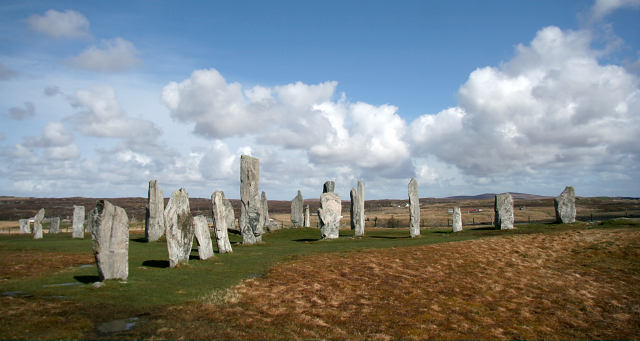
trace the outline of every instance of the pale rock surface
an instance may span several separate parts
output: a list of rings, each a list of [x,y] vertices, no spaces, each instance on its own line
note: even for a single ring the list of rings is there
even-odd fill
[[[109,201],[103,200],[98,200],[96,206],[89,214],[88,228],[91,233],[93,250],[98,271],[99,276],[101,280],[114,279],[127,280],[128,274],[129,223],[128,216],[123,208],[113,205]]]
[[[20,233],[23,234],[31,233],[30,225],[29,223],[29,219],[19,219],[19,221]]]
[[[190,211],[188,192],[183,188],[173,192],[164,211],[164,218],[166,226],[166,237],[170,267],[174,267],[180,264],[187,264],[189,260],[189,256],[192,248],[194,235],[194,229],[193,218]]]
[[[260,172],[259,159],[251,157],[247,155],[241,155],[240,179],[241,183],[240,186],[241,208],[239,222],[239,226],[243,239],[243,244],[251,245],[257,242],[261,242],[264,231],[264,222],[260,217],[262,213],[259,189],[259,174]]]
[[[494,211],[495,216],[494,219],[494,226],[500,230],[513,229],[514,225],[513,198],[509,193],[503,193],[495,196]]]
[[[52,234],[58,234],[60,231],[59,226],[60,228],[60,217],[52,217],[54,218],[50,218],[50,224],[49,233]]]
[[[34,226],[32,231],[33,239],[42,239],[43,237],[42,222],[44,218],[45,214],[45,210],[43,207],[34,217]]]
[[[85,206],[80,206],[74,205],[72,228],[72,238],[77,238],[84,239],[84,230],[85,210]]]
[[[229,253],[233,251],[228,237],[228,229],[234,227],[234,220],[235,222],[234,212],[229,201],[225,197],[223,191],[215,191],[213,194],[211,199],[212,203],[212,210],[215,227],[215,235],[219,253]]]
[[[456,206],[456,207],[453,208],[452,221],[452,232],[458,232],[462,231],[462,221],[461,212],[460,208]]]
[[[209,228],[207,220],[205,216],[200,215],[193,218],[194,226],[194,230],[196,238],[198,245],[198,252],[200,260],[205,260],[214,256]]]
[[[335,188],[335,181],[326,181],[323,186],[323,193],[327,193],[334,192]]]
[[[341,215],[341,198],[334,192],[322,193],[320,200],[320,207],[318,211],[320,221],[321,235],[322,239],[335,239],[339,237],[339,231]]]
[[[554,198],[555,213],[556,217],[556,222],[565,224],[568,223],[574,223],[576,217],[575,194],[574,188],[571,186],[567,186],[564,190],[558,197]]]
[[[148,200],[146,208],[145,231],[145,238],[147,242],[153,242],[159,240],[165,232],[164,211],[164,199],[162,191],[159,189],[157,180],[150,180],[149,183],[148,196]]]
[[[420,205],[418,191],[418,184],[416,179],[412,178],[409,183],[408,188],[409,201],[410,217],[410,236],[413,237],[420,235]]]
[[[303,198],[300,190],[298,190],[296,197],[293,198],[291,202],[291,227],[302,227],[304,224],[303,202]]]
[[[304,227],[310,227],[310,210],[309,205],[306,205],[304,211]]]

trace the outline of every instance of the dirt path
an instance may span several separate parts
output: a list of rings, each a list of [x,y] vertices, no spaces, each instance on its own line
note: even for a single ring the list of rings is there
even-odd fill
[[[148,337],[164,338],[285,339],[327,338],[334,339],[505,339],[521,338],[549,339],[640,339],[640,231],[628,229],[615,230],[585,230],[551,234],[524,235],[408,248],[400,248],[314,256],[278,265],[263,278],[250,279],[235,287],[226,296],[227,303],[219,306],[220,293],[211,294],[207,302],[169,308],[147,327]]]

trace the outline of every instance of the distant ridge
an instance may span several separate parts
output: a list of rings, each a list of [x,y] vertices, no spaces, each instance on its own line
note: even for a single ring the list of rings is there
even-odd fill
[[[491,199],[495,197],[497,193],[485,193],[480,195],[468,196],[463,195],[461,196],[453,196],[442,198],[445,199],[452,199],[459,200],[474,199],[478,200],[487,199]],[[514,199],[524,200],[529,199],[538,199],[553,198],[548,196],[543,196],[532,194],[512,192],[509,192]]]

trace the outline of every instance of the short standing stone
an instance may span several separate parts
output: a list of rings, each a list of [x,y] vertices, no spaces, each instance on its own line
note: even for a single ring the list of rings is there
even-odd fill
[[[271,220],[270,216],[269,215],[268,202],[265,191],[262,191],[261,200],[262,214],[261,219],[263,220],[263,224],[264,228],[265,229],[269,232],[273,232],[279,229],[280,225],[276,222]]]
[[[50,224],[49,233],[52,234],[58,234],[60,231],[60,217],[52,217],[54,218],[50,218]]]
[[[85,206],[78,206],[74,205],[73,217],[72,228],[72,238],[84,238],[84,230],[85,210]]]
[[[310,210],[309,205],[306,205],[304,211],[304,227],[310,227]]]
[[[205,216],[200,215],[193,218],[195,234],[197,240],[198,246],[198,252],[200,260],[205,260],[214,256],[209,228],[207,220]]]
[[[410,217],[410,227],[409,225],[410,232],[410,236],[413,237],[420,235],[420,205],[418,193],[418,184],[416,179],[412,178],[409,183],[408,188],[409,201]]]
[[[302,227],[304,224],[303,202],[303,198],[300,190],[298,190],[296,197],[293,198],[291,202],[291,227]]]
[[[39,211],[33,219],[34,219],[34,225],[32,233],[33,237],[33,239],[39,239],[43,238],[42,222],[44,218],[45,214],[45,209],[43,208],[39,210]]]
[[[259,159],[245,155],[241,155],[240,179],[241,183],[240,191],[241,201],[241,209],[239,221],[239,226],[243,239],[243,244],[254,244],[261,241],[264,230],[263,222],[260,217],[262,213],[259,190],[259,176],[260,170],[259,163]]]
[[[96,206],[89,214],[88,228],[91,233],[93,249],[99,276],[101,280],[112,279],[122,279],[124,280],[128,278],[128,258],[129,236],[129,222],[127,214],[123,208],[113,205],[108,201],[104,200],[99,200],[96,204]]]
[[[338,194],[331,192],[321,194],[320,203],[321,206],[318,211],[319,219],[320,219],[321,235],[322,239],[335,239],[339,237],[339,231],[341,215],[341,199]]]
[[[228,229],[234,227],[234,220],[235,222],[234,212],[229,201],[225,197],[223,191],[217,191],[212,194],[211,200],[212,202],[212,209],[215,227],[215,234],[219,253],[228,253],[233,251],[228,237]]]
[[[494,221],[494,226],[501,230],[510,229],[514,229],[514,222],[513,201],[512,196],[508,193],[503,193],[495,196],[494,211],[495,216]]]
[[[460,208],[456,206],[453,210],[452,221],[452,232],[457,232],[462,231],[462,221],[461,212]]]
[[[327,193],[334,192],[335,186],[335,181],[326,181],[323,186],[323,193]]]
[[[148,196],[148,200],[146,208],[145,231],[145,237],[146,241],[151,242],[159,240],[164,233],[165,228],[164,215],[164,199],[162,191],[159,189],[157,180],[150,180],[149,183]]]
[[[554,202],[556,218],[556,223],[574,223],[576,215],[575,198],[575,192],[573,186],[567,186],[564,190],[558,197],[554,198]]]
[[[27,219],[19,219],[19,221],[20,233],[23,234],[31,233],[31,230],[29,224],[29,220]]]
[[[170,267],[174,267],[180,264],[187,264],[189,260],[189,256],[193,245],[194,231],[193,219],[190,210],[188,194],[183,187],[173,193],[164,211],[164,218],[166,226],[166,237]]]

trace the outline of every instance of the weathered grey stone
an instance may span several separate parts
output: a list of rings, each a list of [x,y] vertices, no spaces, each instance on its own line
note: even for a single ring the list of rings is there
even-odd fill
[[[126,213],[123,208],[113,205],[109,201],[103,200],[98,200],[95,208],[89,212],[88,228],[91,233],[93,249],[99,276],[101,280],[112,279],[119,279],[126,280],[128,277],[128,258],[129,236],[129,221]]]
[[[462,221],[461,212],[460,208],[456,206],[456,207],[453,208],[452,221],[452,232],[457,232],[462,231]]]
[[[310,210],[309,205],[305,205],[304,214],[304,227],[310,227]]]
[[[304,223],[303,202],[304,203],[302,195],[300,190],[298,190],[296,197],[293,198],[291,202],[291,227],[303,227]]]
[[[240,179],[241,183],[240,191],[241,197],[241,209],[239,221],[239,226],[243,239],[243,244],[254,244],[261,241],[264,230],[263,222],[260,217],[262,213],[259,190],[259,176],[260,170],[259,163],[259,159],[245,155],[241,155]]]
[[[43,208],[35,215],[34,220],[34,226],[32,231],[33,239],[39,239],[43,238],[42,223],[43,218],[44,220],[45,213],[45,209]]]
[[[194,230],[196,238],[198,245],[198,252],[200,260],[205,260],[214,256],[209,228],[206,217],[202,215],[200,215],[193,218],[194,226]]]
[[[503,193],[495,196],[494,211],[495,218],[494,219],[494,226],[501,230],[510,229],[514,229],[514,222],[513,201],[512,196],[508,193]]]
[[[264,229],[269,232],[273,232],[280,229],[280,225],[276,221],[272,221],[272,220],[269,216],[268,206],[268,202],[265,191],[262,191],[261,200],[262,214],[261,218],[263,222]]]
[[[567,186],[564,190],[558,197],[554,198],[554,201],[556,220],[557,223],[574,223],[576,215],[575,198],[575,192],[573,186]]]
[[[364,222],[364,187],[362,181],[358,181],[358,185],[357,189],[353,187],[350,194],[351,198],[351,229],[354,230],[354,236],[360,236],[364,235],[364,231],[365,227]]]
[[[30,225],[29,223],[29,219],[19,219],[19,221],[20,233],[23,234],[31,233]]]
[[[189,256],[192,248],[194,235],[194,229],[193,218],[190,212],[190,208],[188,194],[184,188],[174,191],[164,211],[164,218],[166,226],[166,237],[170,267],[174,267],[180,264],[187,264],[189,260]]]
[[[50,224],[49,233],[52,234],[58,234],[60,231],[59,227],[60,225],[60,217],[52,217],[54,218],[50,218]]]
[[[72,238],[79,238],[84,239],[84,230],[85,210],[85,206],[78,206],[74,205],[73,217],[72,226]]]
[[[320,221],[321,233],[322,239],[335,239],[339,237],[339,231],[341,215],[341,198],[334,192],[322,193],[320,200],[320,207],[318,211]]]
[[[327,193],[334,192],[335,186],[335,181],[326,181],[323,186],[323,193]]]
[[[420,205],[418,191],[418,183],[416,179],[412,178],[409,183],[408,188],[409,201],[410,215],[410,227],[409,225],[410,232],[410,236],[413,237],[420,235]]]
[[[147,242],[151,242],[159,240],[165,232],[164,211],[164,199],[162,191],[158,188],[157,180],[150,180],[149,183],[148,196],[148,200],[146,208],[145,231],[145,238]]]
[[[234,212],[229,201],[225,197],[223,191],[217,191],[212,194],[212,208],[215,227],[215,234],[219,253],[228,253],[233,251],[228,237],[228,229],[234,227],[234,220],[235,222]]]

